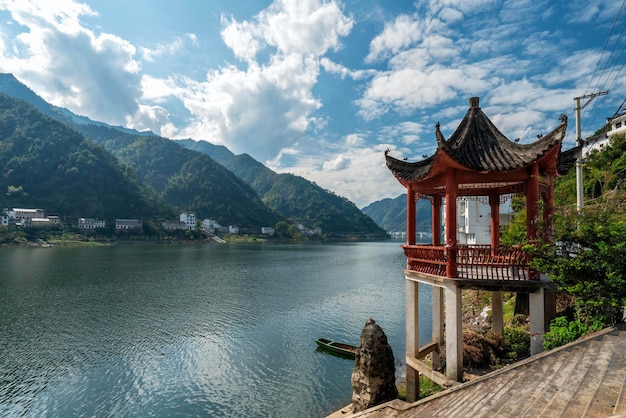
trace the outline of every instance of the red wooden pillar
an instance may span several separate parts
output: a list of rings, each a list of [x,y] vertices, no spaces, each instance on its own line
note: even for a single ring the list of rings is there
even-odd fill
[[[552,241],[553,236],[554,224],[553,226],[554,218],[554,178],[551,174],[547,177],[548,187],[547,193],[544,200],[543,213],[543,222],[544,226],[543,237],[543,243],[548,243]]]
[[[441,202],[442,200],[440,195],[434,195],[432,202],[432,246],[439,246],[441,243]]]
[[[416,203],[414,193],[410,184],[407,188],[407,227],[406,236],[408,245],[415,245],[416,241]]]
[[[535,162],[530,168],[530,175],[526,185],[526,204],[527,226],[526,224],[527,240],[530,242],[537,242],[539,237],[538,212],[539,190],[539,177],[538,166]]]
[[[456,173],[453,169],[446,172],[446,221],[445,236],[446,240],[445,244],[447,249],[448,257],[446,272],[447,277],[452,278],[457,276],[456,254],[457,242],[457,215],[456,211],[457,205],[456,201],[457,199],[458,188],[456,180]]]
[[[491,213],[490,225],[491,229],[491,248],[498,248],[500,245],[500,198],[497,192],[495,192],[489,195],[489,201]]]

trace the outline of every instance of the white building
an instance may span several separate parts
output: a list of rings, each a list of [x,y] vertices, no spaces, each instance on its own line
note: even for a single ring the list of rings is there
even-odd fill
[[[218,229],[222,226],[214,220],[210,219],[204,219],[201,224],[202,229],[203,229],[209,232],[213,232],[214,230]]]
[[[608,145],[611,136],[622,134],[626,134],[626,110],[621,114],[607,119],[607,125],[610,125],[607,131],[589,138],[583,141],[583,157],[586,157],[592,150],[599,150]]]
[[[78,228],[83,229],[90,229],[105,228],[107,223],[103,220],[92,218],[79,218],[78,221]]]
[[[137,219],[116,219],[115,222],[115,229],[118,230],[126,230],[141,229],[143,225],[142,226],[142,221]]]
[[[274,228],[270,227],[261,227],[261,233],[265,235],[273,235],[275,231],[274,232]]]
[[[11,209],[5,209],[6,214],[7,214],[9,219],[13,219],[19,222],[26,222],[31,220],[35,218],[45,218],[44,210],[42,209],[13,208]]]
[[[461,197],[457,199],[457,239],[459,244],[479,245],[480,244],[491,244],[491,210],[487,200],[483,201],[476,198]],[[514,214],[511,205],[511,198],[506,198],[500,205],[500,227],[504,228],[508,226]],[[442,225],[445,226],[445,202],[442,206]]]
[[[195,230],[196,226],[196,217],[194,213],[181,213],[179,218],[180,222],[184,222],[187,230]]]
[[[607,133],[607,136],[622,134],[626,134],[626,110],[620,115],[616,116],[612,118],[607,118],[607,124],[612,125]]]
[[[8,226],[9,220],[9,216],[5,212],[1,212],[0,215],[0,225],[7,226]]]
[[[228,233],[230,234],[237,235],[239,234],[239,228],[237,226],[229,225],[228,229]]]

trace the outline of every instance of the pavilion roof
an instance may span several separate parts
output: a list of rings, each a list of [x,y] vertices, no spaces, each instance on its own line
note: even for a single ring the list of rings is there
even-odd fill
[[[419,162],[410,162],[398,160],[386,154],[386,162],[388,167],[400,181],[413,182],[428,178],[434,167],[454,165],[456,168],[484,174],[510,172],[528,166],[541,159],[549,154],[553,155],[555,147],[558,147],[557,157],[567,126],[567,118],[562,114],[561,119],[561,124],[553,131],[529,144],[520,144],[505,137],[488,118],[479,107],[479,99],[475,97],[470,99],[470,108],[454,133],[446,141],[437,123],[436,136],[438,148],[435,154]],[[555,167],[561,168],[557,161],[549,165]]]

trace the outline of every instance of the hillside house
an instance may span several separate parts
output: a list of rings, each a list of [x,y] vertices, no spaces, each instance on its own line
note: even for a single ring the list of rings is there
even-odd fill
[[[80,229],[87,230],[91,230],[95,229],[104,228],[106,227],[106,222],[103,220],[98,219],[94,218],[78,218],[78,228]]]
[[[14,208],[11,209],[5,209],[5,211],[8,216],[9,220],[13,220],[17,222],[23,223],[31,220],[35,218],[41,219],[46,217],[43,209]]]
[[[49,227],[53,226],[49,218],[33,218],[21,223],[25,227]]]
[[[196,215],[193,213],[181,213],[179,217],[180,222],[184,223],[185,225],[185,229],[190,230],[195,230],[196,228]]]
[[[208,232],[213,232],[221,227],[219,223],[218,224],[215,220],[209,219],[204,219],[201,224],[201,228]]]
[[[143,226],[142,220],[136,219],[126,219],[122,218],[120,219],[115,219],[115,227],[116,231],[125,230],[130,230],[141,229]]]
[[[183,221],[167,221],[162,223],[162,226],[164,230],[169,231],[182,230],[186,230],[187,228],[187,224]]]

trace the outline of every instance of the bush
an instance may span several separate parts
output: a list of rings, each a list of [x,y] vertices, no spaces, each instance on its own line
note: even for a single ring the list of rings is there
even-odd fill
[[[504,327],[503,331],[504,343],[504,358],[517,361],[530,356],[530,337],[528,325],[522,321],[519,315],[518,315],[511,325]]]
[[[546,351],[574,341],[579,338],[593,331],[598,331],[603,328],[603,324],[601,320],[597,320],[588,325],[576,320],[574,321],[568,321],[566,317],[562,316],[554,319],[550,325],[550,331],[545,334],[544,337],[543,347]]]

